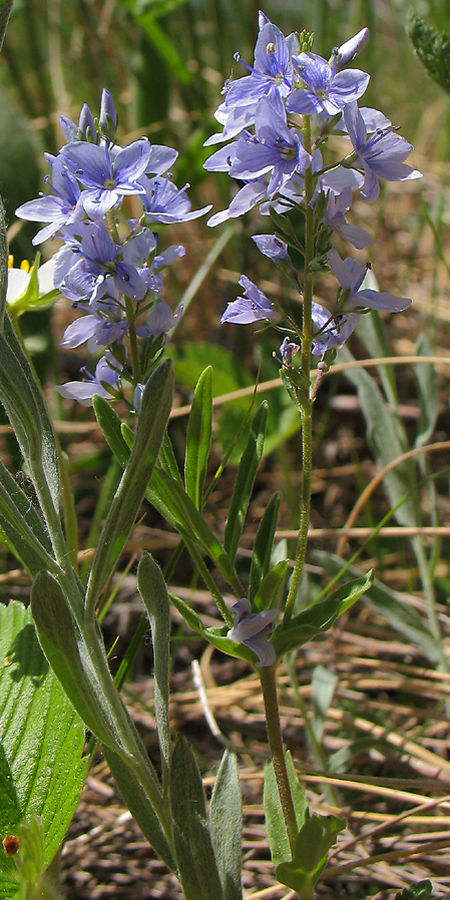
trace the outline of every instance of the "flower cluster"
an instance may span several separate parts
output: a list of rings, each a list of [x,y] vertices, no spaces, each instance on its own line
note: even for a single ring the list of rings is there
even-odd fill
[[[279,307],[275,307],[245,275],[239,281],[246,295],[229,304],[220,321],[244,324],[260,321],[280,325],[284,320],[288,334],[281,347],[282,363],[288,369],[307,332],[312,355],[319,356],[344,344],[364,312],[374,309],[396,312],[406,309],[411,300],[364,288],[365,267],[350,258],[342,259],[331,245],[333,231],[360,250],[372,243],[367,231],[346,221],[356,190],[365,202],[375,201],[380,191],[379,180],[404,181],[418,178],[421,174],[404,161],[413,148],[379,110],[357,106],[369,83],[369,75],[357,68],[348,67],[370,36],[366,27],[339,48],[334,48],[328,61],[312,51],[312,36],[305,33],[286,36],[261,12],[253,66],[246,66],[250,74],[224,84],[224,99],[214,115],[224,129],[207,139],[206,145],[228,142],[210,157],[204,165],[208,171],[224,171],[242,184],[227,208],[208,219],[210,227],[242,215],[254,207],[276,223],[276,234],[257,235],[254,239],[261,252],[273,260],[295,284],[303,300],[306,280],[319,272],[332,271],[340,283],[333,311],[313,301],[310,308],[311,327],[296,323]],[[304,246],[287,218],[294,207],[309,217],[309,247]],[[325,165],[324,156],[333,135],[340,138],[341,155]],[[305,272],[301,278],[290,259],[290,247],[305,257]]]
[[[78,125],[62,115],[61,126],[66,142],[56,157],[45,154],[52,173],[45,179],[49,192],[18,207],[15,214],[24,219],[46,223],[33,240],[35,246],[58,235],[65,242],[53,258],[54,286],[85,314],[66,328],[62,343],[64,348],[76,348],[87,341],[90,352],[104,351],[93,376],[82,370],[87,380],[59,386],[59,393],[89,406],[94,392],[110,398],[124,396],[124,385],[127,381],[133,388],[135,404],[139,402],[142,384],[155,364],[182,309],[173,314],[167,303],[161,298],[162,284],[161,270],[186,252],[181,245],[172,245],[163,252],[158,252],[158,238],[151,225],[188,221],[204,214],[210,207],[193,211],[185,187],[179,190],[171,179],[170,170],[178,155],[173,148],[152,144],[144,137],[121,149],[116,142],[117,115],[111,95],[103,89],[99,117],[95,120],[87,104],[82,107]],[[129,196],[140,204],[139,217],[128,218],[125,228],[117,219],[117,213]]]

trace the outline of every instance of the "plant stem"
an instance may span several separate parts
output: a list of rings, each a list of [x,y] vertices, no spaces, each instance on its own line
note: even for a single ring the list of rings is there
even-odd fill
[[[296,389],[302,392],[299,402],[300,413],[302,420],[302,493],[298,539],[293,571],[283,621],[284,627],[289,624],[302,574],[305,559],[310,515],[310,504],[312,477],[312,404],[309,390],[311,367],[313,275],[310,269],[310,265],[314,257],[314,234],[315,226],[313,209],[310,204],[314,191],[314,179],[311,166],[305,171],[305,201],[306,207],[305,230],[305,252],[303,302],[302,345],[301,367],[308,393],[301,388]],[[311,152],[311,133],[309,117],[305,117],[306,121],[304,135],[306,151]]]
[[[132,299],[128,297],[125,297],[125,302],[126,314],[129,325],[129,338],[132,364],[133,378],[136,385],[141,381],[141,369],[136,331],[135,330],[135,313]]]
[[[295,810],[286,766],[282,737],[275,674],[276,670],[275,663],[273,666],[260,668],[259,672],[264,700],[268,738],[279,795],[292,855],[294,854],[295,839],[298,832]]]

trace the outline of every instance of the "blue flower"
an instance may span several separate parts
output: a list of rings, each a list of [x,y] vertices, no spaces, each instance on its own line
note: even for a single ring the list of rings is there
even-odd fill
[[[118,294],[123,294],[135,300],[142,300],[148,289],[146,282],[140,275],[135,265],[124,260],[125,248],[113,242],[102,220],[90,224],[83,229],[81,243],[71,245],[68,252],[63,253],[64,247],[59,253],[55,285],[70,299],[77,301],[88,299],[93,302],[107,295],[117,299]],[[132,253],[132,242],[127,246],[127,254]]]
[[[332,66],[320,56],[311,52],[303,52],[293,59],[293,65],[301,80],[302,86],[292,91],[287,100],[287,108],[289,112],[298,114],[331,117],[337,114],[351,101],[356,101],[365,91],[370,79],[369,75],[357,69],[350,69],[343,71],[338,71],[338,51],[334,51]]]
[[[351,62],[363,48],[369,39],[369,29],[365,27],[343,44],[337,48],[337,54],[338,58],[337,69],[339,71]]]
[[[282,96],[286,96],[293,88],[293,73],[290,48],[285,37],[277,27],[267,20],[259,32],[254,54],[254,64],[249,75],[232,82],[228,82],[225,86],[225,103],[226,107],[240,106],[258,101],[272,89],[275,85]]]
[[[286,336],[283,341],[280,347],[280,352],[281,358],[283,365],[287,368],[291,368],[293,356],[297,354],[300,349],[300,345],[290,341],[289,337]]]
[[[244,180],[253,180],[266,173],[271,172],[266,194],[270,200],[296,172],[303,173],[311,161],[311,156],[304,148],[302,135],[296,130],[288,128],[285,109],[280,95],[274,92],[260,100],[255,115],[255,137],[248,133],[238,139],[235,158],[231,161],[230,176]]]
[[[248,324],[263,320],[274,321],[278,321],[281,317],[278,311],[270,302],[261,290],[246,276],[242,275],[238,282],[244,289],[246,297],[241,297],[229,303],[220,320],[221,324],[228,322],[235,324]]]
[[[63,385],[56,386],[56,390],[62,397],[76,400],[84,406],[91,406],[94,393],[110,399],[114,395],[120,378],[120,374],[122,367],[108,350],[106,353],[98,362],[96,367],[94,376],[84,368],[80,370],[88,380],[81,382],[69,382]]]
[[[345,315],[333,313],[321,305],[314,302],[312,304],[312,313],[311,317],[314,328],[314,335],[311,347],[311,352],[313,356],[319,356],[332,349],[341,347],[351,335],[361,318],[360,314],[356,313]]]
[[[372,239],[369,233],[365,230],[357,226],[347,223],[345,213],[350,209],[352,201],[352,190],[348,184],[339,195],[330,190],[326,208],[324,214],[324,221],[345,240],[349,241],[352,245],[358,249],[362,249],[368,246],[372,243]]]
[[[350,159],[349,165],[359,164],[364,172],[365,180],[361,190],[361,196],[364,201],[371,202],[377,199],[380,189],[377,178],[382,178],[389,181],[401,181],[415,179],[422,177],[420,172],[407,165],[404,161],[413,149],[412,145],[404,138],[398,135],[391,125],[384,130],[378,129],[368,138],[365,120],[358,107],[356,102],[351,102],[344,108],[344,119],[347,130],[355,151],[356,160]]]
[[[338,306],[340,312],[369,309],[383,310],[391,312],[401,312],[408,308],[412,301],[408,298],[399,297],[386,292],[380,292],[369,289],[360,289],[368,269],[355,260],[348,258],[342,260],[338,252],[333,248],[327,254],[328,261],[333,272],[340,284],[342,291]]]
[[[260,234],[252,237],[253,240],[262,254],[266,256],[276,263],[282,263],[290,260],[289,259],[287,248],[287,244],[274,234]]]
[[[45,179],[53,193],[42,195],[37,199],[26,202],[16,209],[16,216],[26,220],[49,223],[36,234],[32,241],[33,245],[37,245],[52,237],[64,226],[83,218],[83,210],[80,198],[80,188],[75,178],[69,171],[62,157],[50,158],[52,171],[51,179]]]
[[[273,628],[273,624],[277,614],[277,610],[265,610],[259,613],[251,613],[251,603],[245,597],[234,604],[230,611],[236,616],[233,627],[227,633],[227,637],[237,643],[243,643],[257,655],[259,660],[256,666],[263,667],[271,666],[275,662],[276,656],[274,646],[267,640]]]
[[[114,148],[110,149],[105,141],[98,145],[77,141],[71,143],[62,148],[61,152],[68,167],[85,189],[82,193],[82,201],[85,212],[92,219],[102,219],[110,209],[121,201],[124,195],[144,194],[145,189],[140,181],[149,161],[151,145],[145,137],[122,149]]]
[[[179,190],[168,177],[155,177],[153,178],[144,178],[140,180],[143,190],[143,194],[141,198],[144,208],[145,221],[149,224],[154,223],[170,224],[190,221],[203,215],[211,209],[211,204],[197,210],[192,210],[190,201],[186,194],[188,184]]]

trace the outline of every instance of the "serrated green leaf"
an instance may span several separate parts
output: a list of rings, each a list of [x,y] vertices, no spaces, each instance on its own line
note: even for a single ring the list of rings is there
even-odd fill
[[[292,861],[280,863],[276,869],[276,876],[280,882],[296,891],[303,900],[314,900],[314,886],[327,863],[329,850],[334,843],[337,834],[345,828],[346,824],[344,819],[333,816],[320,816],[314,813],[311,818],[306,819],[296,838],[294,854]]]
[[[166,786],[169,769],[171,744],[170,735],[169,700],[169,672],[170,608],[166,585],[159,567],[149,554],[144,554],[139,564],[137,576],[138,589],[146,608],[151,630],[154,661],[154,703],[158,737],[161,754],[163,787]]]
[[[346,583],[333,592],[331,596],[308,607],[290,621],[289,626],[284,629],[281,623],[275,630],[272,641],[278,656],[284,655],[285,653],[302,645],[320,633],[327,631],[338,617],[357,601],[362,594],[369,590],[373,582],[374,574],[372,569],[366,575],[360,576],[353,581]]]
[[[264,786],[263,801],[266,823],[266,830],[270,848],[272,860],[275,866],[291,858],[290,844],[273,767],[273,760],[265,766],[264,777]],[[298,830],[300,830],[308,813],[308,803],[306,795],[299,781],[290,751],[285,752],[286,765]]]
[[[85,728],[50,668],[39,646],[30,611],[13,600],[8,606],[0,606],[0,840],[8,833],[15,834],[20,821],[29,821],[33,812],[43,817],[44,827],[44,862],[47,867],[60,846],[76,807],[87,772],[88,759],[82,759]],[[13,883],[14,867],[12,860],[0,854],[0,897],[12,896],[16,888]]]
[[[212,433],[212,369],[209,365],[202,373],[196,385],[191,411],[189,418],[186,441],[185,462],[184,471],[186,492],[199,510],[203,507],[203,492],[211,443]]]
[[[128,538],[146,491],[147,486],[157,459],[170,413],[173,393],[173,368],[170,361],[166,360],[153,372],[146,384],[142,399],[134,444],[125,470],[116,492],[98,542],[95,556],[93,561],[86,594],[86,608],[91,613],[95,606],[106,581],[110,576]]]
[[[446,32],[438,32],[432,26],[428,25],[418,16],[411,11],[408,29],[410,37],[418,56],[433,80],[437,83],[450,95],[450,34]]]
[[[248,441],[240,462],[237,473],[225,527],[224,547],[229,556],[230,560],[234,561],[248,508],[258,467],[262,457],[264,442],[265,429],[267,418],[267,404],[263,403],[255,414],[252,420]]]
[[[202,780],[192,751],[184,738],[179,735],[172,755],[170,777],[170,797],[173,826],[174,846],[180,879],[186,900],[223,900],[223,893],[209,831]]]
[[[255,611],[259,611],[253,602],[262,581],[269,571],[274,537],[276,529],[280,504],[280,496],[277,492],[271,498],[261,520],[255,539],[253,549],[250,572],[248,598]]]
[[[223,891],[224,900],[242,900],[241,867],[242,800],[241,796],[238,764],[236,756],[230,749],[225,749],[215,780],[211,798],[209,815],[211,839]]]

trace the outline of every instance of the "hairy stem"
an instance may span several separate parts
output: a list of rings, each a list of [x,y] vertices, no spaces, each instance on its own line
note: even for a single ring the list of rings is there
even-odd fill
[[[267,730],[276,781],[292,854],[293,856],[295,841],[298,831],[294,805],[286,765],[282,737],[275,675],[277,667],[273,666],[267,667],[261,667],[259,671],[264,700]]]

